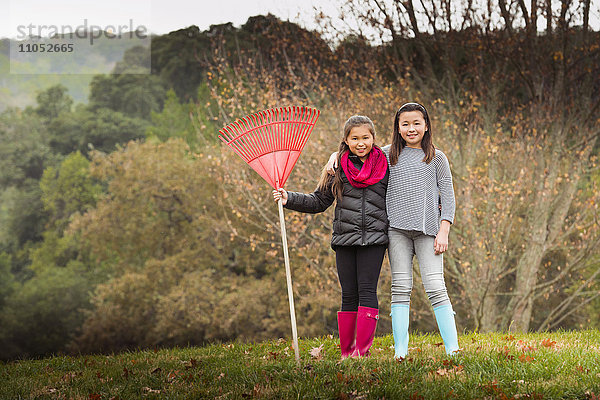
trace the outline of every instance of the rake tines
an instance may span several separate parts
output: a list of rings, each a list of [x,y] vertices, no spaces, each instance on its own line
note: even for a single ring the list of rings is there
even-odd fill
[[[312,131],[320,113],[316,108],[292,106],[271,109],[260,111],[235,121],[220,130],[219,138],[231,148],[272,186],[276,189],[283,187]]]

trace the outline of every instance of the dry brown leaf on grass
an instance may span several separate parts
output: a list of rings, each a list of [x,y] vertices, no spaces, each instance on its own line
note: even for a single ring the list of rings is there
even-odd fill
[[[556,348],[556,346],[557,342],[552,340],[548,338],[549,339],[546,339],[541,342],[542,346],[550,348]]]

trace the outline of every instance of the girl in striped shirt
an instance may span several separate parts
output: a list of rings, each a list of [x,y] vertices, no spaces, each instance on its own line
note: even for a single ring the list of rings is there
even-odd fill
[[[433,145],[430,117],[425,107],[417,103],[406,103],[395,114],[392,144],[384,149],[390,161],[390,178],[386,202],[390,225],[388,233],[390,242],[388,249],[392,278],[392,303],[391,307],[392,323],[395,345],[395,357],[406,357],[408,346],[409,307],[412,288],[412,258],[417,255],[424,287],[433,309],[446,351],[450,355],[459,350],[454,314],[446,289],[443,272],[443,254],[448,248],[448,237],[455,211],[455,200],[449,163],[444,153]]]

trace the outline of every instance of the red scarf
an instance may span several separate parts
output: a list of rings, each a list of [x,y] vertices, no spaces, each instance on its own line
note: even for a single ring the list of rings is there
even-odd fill
[[[388,163],[385,155],[378,147],[374,146],[368,155],[361,169],[357,169],[353,162],[349,161],[349,155],[350,151],[346,151],[341,158],[341,166],[347,177],[351,185],[356,188],[363,188],[374,184],[383,179],[387,171]]]

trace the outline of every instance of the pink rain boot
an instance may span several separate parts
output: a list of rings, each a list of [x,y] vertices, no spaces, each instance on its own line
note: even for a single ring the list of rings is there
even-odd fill
[[[374,308],[359,306],[357,313],[356,343],[356,348],[354,356],[368,356],[370,347],[371,347],[373,341],[378,319],[379,319],[379,310]]]
[[[337,315],[341,354],[341,358],[344,359],[350,356],[355,352],[356,336],[356,331],[357,311],[338,311]]]

